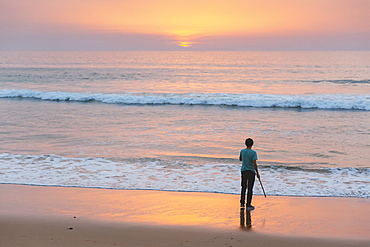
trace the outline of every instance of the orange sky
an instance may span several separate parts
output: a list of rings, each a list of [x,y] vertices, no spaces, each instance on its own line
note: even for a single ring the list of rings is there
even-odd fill
[[[104,50],[172,50],[176,49],[225,50],[250,50],[313,49],[330,49],[331,44],[334,50],[339,48],[356,50],[370,49],[370,0],[227,0],[91,0],[0,0],[0,30],[3,36],[0,40],[0,50],[18,49],[32,49],[32,44],[42,49],[41,44],[50,49],[74,50],[78,48]]]

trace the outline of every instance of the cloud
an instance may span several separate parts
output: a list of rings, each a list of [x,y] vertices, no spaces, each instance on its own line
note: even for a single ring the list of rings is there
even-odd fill
[[[22,50],[45,51],[95,51],[93,50],[102,51],[115,51],[122,50],[126,51],[147,50],[172,50],[177,48],[176,44],[172,44],[165,36],[152,34],[122,33],[110,33],[88,32],[78,32],[76,29],[75,32],[65,31],[60,30],[57,32],[42,32],[14,33],[0,40],[0,45],[3,50]]]

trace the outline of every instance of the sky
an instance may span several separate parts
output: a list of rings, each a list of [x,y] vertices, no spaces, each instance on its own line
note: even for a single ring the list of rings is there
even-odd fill
[[[370,0],[0,0],[0,50],[33,50],[80,51],[121,50],[125,51],[200,50],[256,50],[260,51],[285,50],[370,50]]]

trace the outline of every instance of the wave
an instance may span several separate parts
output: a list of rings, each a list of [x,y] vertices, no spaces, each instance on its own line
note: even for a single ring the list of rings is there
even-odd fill
[[[314,109],[360,110],[370,111],[370,95],[340,94],[299,95],[282,95],[260,94],[234,94],[216,93],[212,94],[192,93],[177,94],[171,93],[130,93],[132,92],[117,94],[94,93],[52,92],[48,92],[22,89],[0,89],[0,98],[19,98],[45,100],[53,101],[78,102],[92,102],[92,101],[110,104],[129,104],[152,105],[203,105],[226,106],[266,108],[291,108]]]
[[[82,187],[91,188],[126,189],[177,191],[210,192],[215,193],[238,194],[240,186],[240,165],[219,162],[201,164],[191,163],[181,160],[167,160],[152,158],[111,159],[90,157],[86,158],[72,158],[54,155],[33,155],[1,153],[0,158],[1,169],[0,174],[0,182],[6,184],[24,184],[46,186]],[[260,173],[267,194],[281,196],[310,196],[333,197],[355,197],[368,198],[370,168],[357,168],[353,167],[341,168],[314,168],[314,169],[284,166],[275,166],[271,165],[260,166]],[[262,194],[260,187],[255,185],[255,194]]]
[[[317,83],[323,83],[327,82],[337,84],[370,84],[370,80],[351,80],[347,79],[349,80],[341,79],[343,80],[317,80],[312,82]]]

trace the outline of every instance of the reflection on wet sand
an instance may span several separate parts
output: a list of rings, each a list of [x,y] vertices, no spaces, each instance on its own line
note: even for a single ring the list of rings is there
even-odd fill
[[[246,230],[250,230],[252,226],[251,216],[251,212],[248,210],[243,209],[245,208],[241,208],[240,211],[240,226],[243,230],[245,227],[245,226],[247,227]]]

